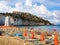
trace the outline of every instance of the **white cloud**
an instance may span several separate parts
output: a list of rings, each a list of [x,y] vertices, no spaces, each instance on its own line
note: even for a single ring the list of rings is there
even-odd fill
[[[15,4],[16,7],[18,7],[22,6],[22,4],[18,2],[18,3]]]
[[[0,12],[8,12],[11,7],[7,6],[7,2],[6,4],[5,1],[0,1]]]
[[[36,6],[38,5],[34,6],[34,10],[41,15],[50,16],[52,15],[50,15],[50,11],[48,11],[48,10],[44,5]]]
[[[9,6],[8,5],[7,1],[6,3],[2,3],[5,1],[0,2],[0,12],[10,12],[15,11],[28,12],[35,15],[39,17],[41,17],[48,20],[53,23],[58,24],[59,22],[60,16],[59,18],[60,14],[59,12],[60,12],[60,11],[56,11],[57,10],[51,11],[49,11],[46,6],[42,4],[39,6],[36,4],[32,5],[32,0],[26,0],[24,5],[20,2],[16,2],[15,5],[15,7],[13,8]],[[43,1],[44,0],[42,0],[42,1]]]
[[[47,19],[53,23],[58,24],[60,24],[60,12],[59,14],[60,11],[56,10],[52,11],[50,12],[52,12],[52,16],[49,18]]]
[[[32,0],[26,0],[25,5],[28,6],[32,6]]]

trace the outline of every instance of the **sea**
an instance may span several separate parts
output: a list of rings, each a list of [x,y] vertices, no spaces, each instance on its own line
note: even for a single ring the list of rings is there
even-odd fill
[[[23,27],[32,28],[36,30],[43,29],[43,30],[47,30],[51,31],[55,29],[58,31],[60,31],[60,25],[51,25],[47,26],[46,25],[42,26],[20,26],[18,27]]]

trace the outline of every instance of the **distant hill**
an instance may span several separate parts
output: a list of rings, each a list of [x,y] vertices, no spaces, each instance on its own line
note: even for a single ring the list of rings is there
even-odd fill
[[[1,15],[8,16],[6,15],[11,16],[15,19],[15,18],[18,19],[22,19],[24,21],[28,21],[28,24],[25,25],[55,25],[53,24],[47,20],[44,19],[40,17],[38,17],[34,15],[29,13],[19,12],[14,11],[13,13],[0,13]]]

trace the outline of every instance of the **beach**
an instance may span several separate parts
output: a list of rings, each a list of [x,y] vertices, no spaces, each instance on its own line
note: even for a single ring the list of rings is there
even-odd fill
[[[0,45],[52,45],[55,44],[55,41],[54,41],[56,36],[56,42],[58,42],[58,44],[60,45],[60,32],[57,31],[56,29],[54,29],[49,31],[49,30],[46,29],[45,30],[40,28],[39,29],[34,29],[34,28],[32,28],[32,27],[28,28],[28,27],[15,27],[15,26],[0,26],[0,33],[1,33],[0,38],[1,40],[0,40]],[[17,43],[16,41],[18,41]],[[6,42],[6,41],[8,41]],[[1,32],[2,32],[2,33]],[[15,43],[16,42],[16,43]]]

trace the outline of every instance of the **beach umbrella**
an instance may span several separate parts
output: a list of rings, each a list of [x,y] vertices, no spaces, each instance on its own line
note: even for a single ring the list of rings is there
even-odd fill
[[[44,41],[44,34],[43,31],[40,37],[40,40],[43,41]]]
[[[54,44],[57,45],[58,45],[58,34],[55,34],[54,37]]]
[[[31,38],[34,39],[34,32],[32,30],[31,35],[32,33]]]
[[[26,32],[25,30],[23,35],[26,37],[27,35],[27,30]]]

